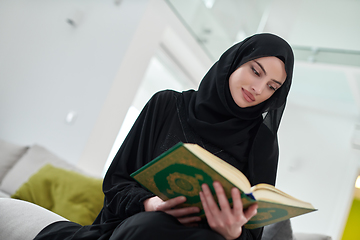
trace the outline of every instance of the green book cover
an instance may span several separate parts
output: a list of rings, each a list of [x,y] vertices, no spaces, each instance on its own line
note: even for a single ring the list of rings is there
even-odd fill
[[[244,226],[251,229],[256,228],[287,219],[314,210],[300,207],[289,206],[282,204],[260,200],[255,200],[250,188],[250,184],[244,175],[235,168],[195,144],[179,143],[138,170],[131,174],[133,178],[164,201],[173,198],[180,196],[185,196],[187,201],[178,207],[198,206],[201,210],[198,215],[205,217],[199,194],[201,190],[201,186],[204,182],[209,186],[216,200],[216,195],[212,185],[213,181],[219,181],[223,187],[230,204],[232,203],[231,190],[234,187],[240,188],[242,200],[245,209],[253,203],[258,202],[259,206],[257,214]]]

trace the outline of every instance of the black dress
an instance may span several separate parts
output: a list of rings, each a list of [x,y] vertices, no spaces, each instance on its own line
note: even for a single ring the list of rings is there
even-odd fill
[[[57,222],[48,226],[39,233],[35,240],[51,239],[74,240],[87,239],[110,240],[121,239],[224,239],[219,234],[209,228],[206,222],[196,227],[187,227],[180,224],[177,219],[162,212],[145,212],[143,201],[155,195],[142,187],[129,175],[179,142],[198,144],[243,172],[247,177],[252,185],[259,183],[275,184],[278,158],[278,151],[277,132],[285,106],[287,97],[291,84],[293,65],[293,54],[290,45],[279,37],[271,34],[257,34],[246,39],[228,49],[212,67],[204,77],[197,92],[192,90],[180,93],[168,90],[160,92],[154,95],[144,108],[115,157],[104,179],[103,190],[105,195],[104,206],[93,225],[83,226],[70,222]],[[232,99],[229,87],[229,76],[240,66],[248,61],[267,56],[275,56],[284,62],[287,75],[285,82],[270,98],[256,106],[241,108]],[[261,239],[262,228],[251,230],[243,228],[242,235],[237,239]]]
[[[179,142],[197,143],[234,166],[243,171],[246,166],[245,162],[238,161],[225,151],[201,139],[192,129],[186,121],[186,113],[182,93],[167,90],[155,94],[142,111],[115,158],[108,171],[104,180],[104,187],[105,199],[104,206],[93,225],[87,226],[82,226],[72,222],[56,222],[42,230],[34,240],[53,239],[75,240],[86,239],[140,239],[137,233],[143,235],[144,239],[197,239],[201,236],[207,235],[206,239],[224,239],[220,235],[209,229],[206,223],[202,224],[197,228],[183,226],[173,217],[164,213],[158,212],[149,213],[144,211],[143,201],[155,195],[143,188],[128,175]],[[241,239],[260,239],[262,229],[250,230],[244,228]],[[155,223],[155,227],[145,223]],[[129,229],[138,229],[133,232]],[[144,234],[148,231],[153,233]]]

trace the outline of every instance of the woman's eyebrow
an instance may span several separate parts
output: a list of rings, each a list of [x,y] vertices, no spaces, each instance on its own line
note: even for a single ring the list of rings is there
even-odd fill
[[[256,62],[260,68],[261,68],[265,75],[267,74],[265,70],[261,64],[255,60],[254,59],[255,64]]]
[[[260,63],[255,60],[253,61],[261,68],[265,75],[267,75],[267,74],[264,68]],[[272,81],[273,81],[281,86],[282,84],[282,83],[276,80],[272,79]]]
[[[271,80],[276,83],[281,86],[282,86],[282,83],[273,79]]]

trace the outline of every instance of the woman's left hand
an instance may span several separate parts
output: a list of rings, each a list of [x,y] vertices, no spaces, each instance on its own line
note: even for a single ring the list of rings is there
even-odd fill
[[[224,238],[229,239],[236,239],[241,235],[242,231],[242,226],[250,220],[257,212],[257,204],[254,204],[244,211],[241,199],[240,191],[236,188],[231,189],[231,193],[233,202],[233,206],[231,209],[229,202],[221,185],[219,182],[214,182],[213,185],[219,202],[220,210],[216,203],[209,188],[206,184],[203,184],[202,187],[203,192],[200,192],[200,196],[201,200],[209,226],[215,231],[221,234]]]

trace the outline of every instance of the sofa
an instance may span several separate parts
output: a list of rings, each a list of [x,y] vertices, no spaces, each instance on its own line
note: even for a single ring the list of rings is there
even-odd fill
[[[41,145],[35,144],[32,146],[23,146],[14,144],[0,139],[0,197],[9,197],[14,194],[22,185],[28,181],[30,177],[36,173],[47,164],[51,164],[55,167],[76,172],[80,174],[87,174],[72,164],[62,159]]]
[[[70,220],[83,225],[91,224],[102,207],[104,197],[101,189],[102,179],[94,178],[72,164],[62,159],[41,145],[35,144],[31,146],[23,146],[8,142],[0,139],[0,239],[19,240],[33,239],[40,230],[55,221],[66,221]],[[291,222],[289,220],[265,227],[263,237],[264,240],[288,240],[292,239],[301,240],[331,240],[329,236],[317,234],[293,233],[292,231]]]
[[[8,142],[0,139],[0,239],[19,239],[24,240],[24,237],[19,229],[19,223],[15,217],[9,220],[5,212],[14,216],[19,216],[17,219],[31,219],[32,214],[34,218],[34,212],[38,213],[32,221],[23,221],[20,229],[28,229],[35,232],[47,225],[56,220],[69,220],[84,225],[88,225],[92,223],[102,208],[104,196],[102,190],[102,180],[89,175],[74,165],[57,156],[46,148],[37,144],[30,146],[23,146]],[[13,227],[17,227],[14,231],[10,231]],[[3,236],[7,232],[12,235]],[[31,236],[27,233],[27,237]]]

